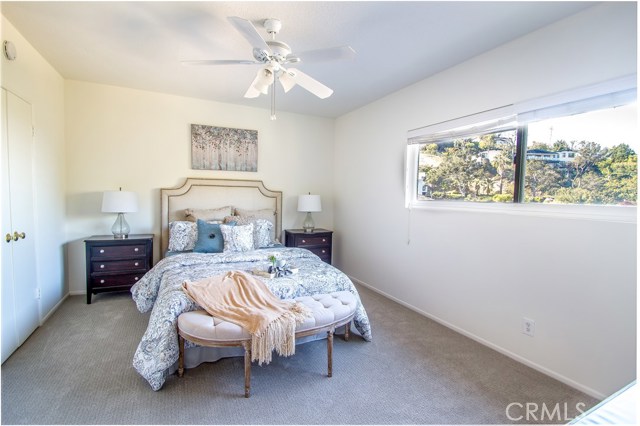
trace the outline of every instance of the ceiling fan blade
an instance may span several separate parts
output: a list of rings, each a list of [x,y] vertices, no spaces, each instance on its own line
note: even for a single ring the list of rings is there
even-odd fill
[[[315,62],[349,59],[354,58],[356,54],[355,50],[349,46],[341,46],[330,48],[313,50],[299,53],[296,56],[300,58],[302,62],[306,63]]]
[[[290,68],[286,71],[293,79],[295,83],[322,99],[324,99],[332,95],[333,90],[329,88],[313,78],[299,70]]]
[[[251,65],[256,64],[260,64],[260,62],[249,60],[186,60],[181,62],[181,64],[186,65],[200,66],[219,65],[229,65],[246,64]]]
[[[260,35],[254,25],[250,21],[236,16],[232,16],[227,19],[233,24],[237,31],[239,31],[251,45],[252,47],[271,52],[271,50],[264,40]]]

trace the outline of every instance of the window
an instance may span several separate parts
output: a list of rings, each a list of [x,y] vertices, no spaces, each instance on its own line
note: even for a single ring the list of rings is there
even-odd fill
[[[535,122],[527,125],[527,150],[525,172],[525,185],[524,202],[531,202],[574,204],[637,205],[637,132],[636,125],[637,109],[635,104],[611,108],[580,114]],[[534,154],[539,152],[545,153],[543,158]]]
[[[414,204],[442,200],[453,202],[554,204],[559,205],[637,205],[637,158],[638,142],[636,96],[635,88],[606,91],[621,82],[615,81],[551,99],[530,101],[519,105],[512,105],[415,130],[408,134],[407,201]],[[635,77],[631,83],[624,81],[623,85],[635,84]]]
[[[420,189],[418,200],[460,200],[484,202],[512,202],[514,194],[514,159],[516,152],[516,128],[502,131],[475,135],[464,138],[440,141],[420,145],[418,160],[418,185]]]

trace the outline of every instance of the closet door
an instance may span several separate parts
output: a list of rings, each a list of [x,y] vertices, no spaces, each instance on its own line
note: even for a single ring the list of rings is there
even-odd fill
[[[2,362],[25,341],[28,337],[39,325],[39,305],[38,301],[35,250],[32,153],[33,147],[32,118],[31,105],[10,92],[2,89],[2,161],[2,244]]]

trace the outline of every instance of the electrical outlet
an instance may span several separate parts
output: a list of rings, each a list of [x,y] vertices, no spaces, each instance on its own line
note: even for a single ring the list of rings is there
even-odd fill
[[[531,319],[524,317],[523,316],[522,323],[522,333],[523,333],[532,337],[534,336],[535,332],[535,321]]]

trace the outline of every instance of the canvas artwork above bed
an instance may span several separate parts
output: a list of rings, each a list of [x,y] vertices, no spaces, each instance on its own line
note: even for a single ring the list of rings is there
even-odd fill
[[[347,290],[360,299],[356,288],[346,275],[306,249],[281,246],[278,241],[281,231],[282,192],[268,190],[260,181],[189,178],[180,188],[161,189],[161,252],[166,255],[130,290],[139,312],[151,312],[148,326],[134,355],[133,366],[149,383],[153,390],[160,390],[168,376],[175,371],[178,358],[177,318],[181,313],[200,309],[182,290],[183,281],[195,281],[224,273],[231,270],[252,271],[266,271],[273,257],[295,267],[297,273],[271,278],[261,277],[269,289],[281,299]],[[191,345],[186,352],[187,367],[192,367],[203,361],[211,361],[238,353],[218,351]],[[367,314],[360,302],[354,320],[355,329],[367,341],[371,340],[371,329]],[[211,351],[203,358],[204,349]],[[189,360],[190,350],[194,357]]]

